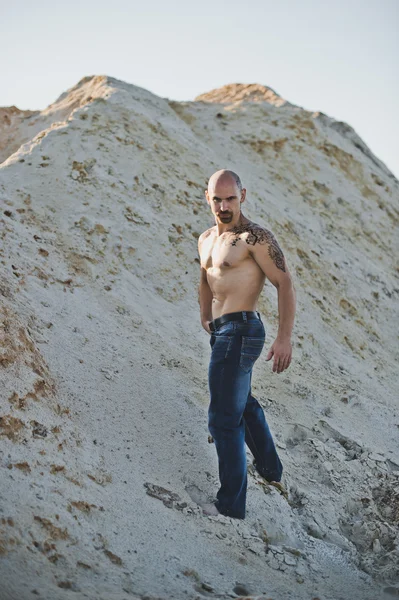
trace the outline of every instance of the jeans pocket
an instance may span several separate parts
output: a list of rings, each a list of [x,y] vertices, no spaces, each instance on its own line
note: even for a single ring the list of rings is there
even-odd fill
[[[214,332],[216,336],[230,336],[234,334],[236,330],[237,324],[238,323],[233,321],[230,321],[223,323],[216,328],[215,332]]]
[[[262,351],[265,341],[265,337],[252,337],[243,335],[242,339],[240,357],[240,366],[245,372],[249,372],[252,368],[255,362],[259,357]]]

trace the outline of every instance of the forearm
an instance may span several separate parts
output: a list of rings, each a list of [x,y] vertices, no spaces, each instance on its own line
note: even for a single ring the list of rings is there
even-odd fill
[[[199,290],[198,299],[200,306],[200,316],[202,325],[206,321],[211,321],[213,317],[212,316],[212,305],[213,295],[211,290],[207,282],[201,281],[199,285]]]
[[[278,300],[279,322],[279,326],[277,336],[280,340],[286,339],[290,339],[293,327],[296,309],[296,292],[291,280],[278,286]]]

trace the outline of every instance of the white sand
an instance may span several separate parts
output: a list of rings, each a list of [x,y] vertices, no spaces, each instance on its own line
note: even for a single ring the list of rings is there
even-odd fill
[[[264,86],[229,85],[189,102],[175,102],[108,77],[86,77],[42,113],[2,109],[0,176],[1,232],[0,295],[1,318],[0,523],[0,600],[24,600],[30,598],[93,600],[265,597],[275,600],[377,600],[391,597],[399,586],[398,303],[398,182],[348,125],[290,104]],[[209,336],[200,325],[198,299],[199,269],[197,235],[215,223],[203,193],[210,175],[221,167],[238,171],[248,192],[243,214],[275,232],[295,281],[298,308],[293,334],[293,358],[289,369],[278,376],[265,359],[278,328],[277,293],[268,282],[258,304],[267,332],[265,350],[253,369],[253,392],[263,406],[284,466],[283,481],[289,491],[289,502],[252,473],[250,450],[246,520],[204,516],[198,503],[214,499],[219,486],[215,445],[207,442]]]

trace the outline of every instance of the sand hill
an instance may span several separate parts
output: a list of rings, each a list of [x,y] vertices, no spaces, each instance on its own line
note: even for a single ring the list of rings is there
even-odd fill
[[[0,445],[1,449],[0,600],[52,599],[103,600],[263,597],[275,600],[375,600],[399,594],[399,410],[398,406],[399,182],[349,125],[291,104],[263,85],[230,84],[186,102],[173,101],[107,76],[86,77],[43,111],[20,111],[15,107],[0,109],[0,154],[1,252],[0,272],[1,348]],[[199,265],[197,237],[215,222],[203,194],[210,174],[224,167],[238,172],[248,192],[243,214],[273,231],[284,252],[297,290],[297,312],[293,335],[293,356],[290,368],[278,376],[264,359],[278,329],[277,290],[267,281],[258,305],[267,333],[265,348],[253,371],[252,390],[264,408],[284,466],[283,480],[290,493],[288,501],[253,472],[249,449],[247,519],[205,516],[199,504],[218,490],[217,455],[207,431],[209,337],[200,325],[198,301]]]

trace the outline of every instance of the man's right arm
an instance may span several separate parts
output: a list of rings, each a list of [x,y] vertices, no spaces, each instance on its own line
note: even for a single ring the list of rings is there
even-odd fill
[[[198,292],[198,299],[200,307],[200,313],[201,323],[205,330],[210,334],[211,334],[209,327],[209,322],[212,321],[212,305],[213,295],[207,280],[207,273],[205,268],[201,266],[201,253],[202,234],[198,240],[198,253],[200,257],[200,270],[201,268],[200,282]]]

